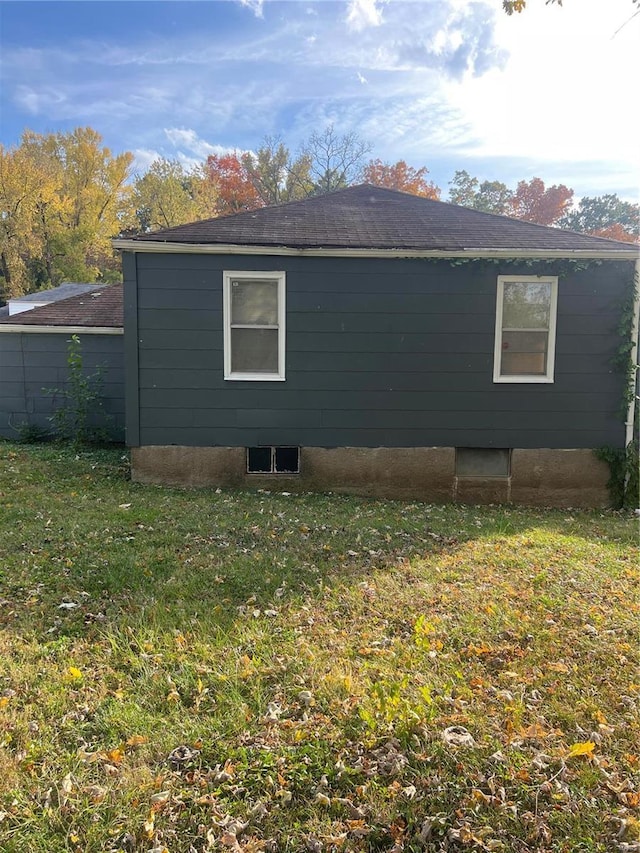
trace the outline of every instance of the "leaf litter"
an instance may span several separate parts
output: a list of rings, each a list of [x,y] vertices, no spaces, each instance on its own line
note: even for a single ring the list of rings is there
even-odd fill
[[[5,772],[0,785],[0,846],[5,850],[205,851],[210,850],[400,850],[589,851],[632,853],[640,845],[638,811],[637,546],[629,517],[603,513],[562,513],[500,508],[437,507],[320,496],[142,490],[90,455],[59,463],[53,451],[20,451],[29,482],[20,485],[28,512],[19,518],[28,548],[15,548],[16,517],[7,519],[4,556],[11,571],[1,575],[0,751]],[[88,482],[95,508],[72,512],[65,497]],[[61,615],[54,635],[47,633],[54,610]],[[101,620],[86,619],[86,599]]]

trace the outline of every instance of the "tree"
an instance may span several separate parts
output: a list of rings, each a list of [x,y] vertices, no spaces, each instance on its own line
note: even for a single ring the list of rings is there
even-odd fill
[[[55,180],[30,157],[22,146],[7,150],[0,145],[0,267],[1,287],[0,294],[4,299],[22,294],[31,288],[32,280],[30,268],[41,250],[41,241],[36,228],[36,219],[39,205],[43,199],[50,199],[58,188]]]
[[[42,257],[49,283],[55,285],[65,278],[93,281],[99,277],[103,269],[112,270],[115,258],[109,242],[132,220],[131,187],[128,182],[133,156],[127,152],[115,156],[102,143],[102,137],[90,127],[76,129],[70,133],[41,135],[26,131],[20,145],[56,185],[55,192],[46,197],[42,194],[38,200],[35,226],[42,244]]]
[[[313,187],[312,193],[318,195],[346,187],[361,180],[364,166],[364,158],[371,150],[371,145],[362,139],[354,132],[349,132],[340,137],[336,134],[333,125],[329,125],[322,133],[313,132],[302,149],[301,156],[308,158],[309,164],[309,177]]]
[[[133,201],[139,225],[142,231],[147,231],[170,227],[192,221],[198,218],[199,206],[197,198],[196,183],[202,179],[200,175],[187,171],[178,161],[161,158],[154,161],[145,174],[137,177],[134,183]]]
[[[25,130],[18,147],[2,153],[0,199],[0,259],[4,290],[8,293],[30,289],[43,284],[55,285],[65,278],[93,281],[100,276],[114,277],[117,263],[109,242],[132,220],[131,189],[127,181],[133,157],[128,153],[113,155],[102,143],[102,137],[91,128],[77,128],[73,132],[42,135]]]
[[[607,194],[599,197],[583,197],[576,208],[566,213],[560,222],[561,227],[597,236],[629,242],[637,242],[640,234],[640,205],[623,201],[615,194]]]
[[[427,180],[428,170],[425,166],[418,169],[407,165],[405,161],[401,160],[394,164],[384,163],[379,159],[369,161],[363,171],[363,179],[366,183],[397,190],[439,201],[440,195],[440,189],[432,182]]]
[[[279,138],[266,137],[263,144],[255,154],[247,152],[241,156],[242,163],[255,190],[265,205],[277,204],[307,197],[314,190],[309,174],[311,160],[303,153],[293,160],[289,150]]]
[[[504,183],[497,181],[484,181],[480,183],[478,179],[469,175],[464,169],[455,172],[450,185],[449,198],[450,202],[482,211],[497,214],[506,214],[509,209],[513,193]]]
[[[551,225],[559,221],[569,208],[573,197],[573,190],[568,188],[564,185],[556,185],[546,188],[544,182],[539,178],[535,177],[528,182],[523,180],[518,183],[517,188],[509,203],[509,214],[519,219],[543,225]]]
[[[479,182],[477,178],[471,177],[466,170],[457,170],[449,184],[450,188],[449,193],[449,201],[454,204],[467,207],[474,207],[474,203],[478,192]]]
[[[503,9],[507,15],[512,15],[515,13],[521,13],[526,8],[527,0],[503,0]],[[563,0],[545,0],[545,5],[551,5],[555,4],[562,7]],[[636,0],[632,1],[636,3]]]
[[[220,155],[209,155],[204,165],[205,180],[209,182],[216,195],[216,215],[224,215],[251,210],[264,206],[263,201],[253,184],[249,173],[240,156],[235,152],[230,154]]]

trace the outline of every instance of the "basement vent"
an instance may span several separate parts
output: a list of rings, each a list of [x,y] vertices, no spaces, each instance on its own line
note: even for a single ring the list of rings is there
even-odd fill
[[[456,476],[461,477],[498,478],[508,478],[510,474],[510,467],[511,449],[483,448],[456,448]]]
[[[247,449],[247,473],[254,474],[298,474],[300,470],[300,447],[254,447]]]

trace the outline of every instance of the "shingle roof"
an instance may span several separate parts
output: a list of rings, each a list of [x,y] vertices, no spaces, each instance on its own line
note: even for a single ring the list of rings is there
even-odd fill
[[[102,287],[89,293],[71,297],[10,316],[0,318],[0,324],[52,326],[108,327],[120,328],[123,326],[123,302],[122,285],[117,284]]]
[[[600,250],[634,249],[628,244],[538,225],[366,184],[362,184],[321,196],[222,217],[200,221],[139,235],[132,240],[194,244],[221,244],[269,247],[347,249],[405,249],[454,251],[475,249]]]

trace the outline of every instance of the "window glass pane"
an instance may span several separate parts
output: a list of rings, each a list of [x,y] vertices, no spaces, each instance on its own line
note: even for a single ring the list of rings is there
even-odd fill
[[[278,293],[278,281],[252,280],[231,280],[231,324],[277,325],[278,321],[277,301]]]
[[[546,375],[548,332],[527,332],[503,331],[502,342],[501,375]]]
[[[231,328],[231,373],[259,373],[278,374],[278,330],[248,329],[235,329]]]
[[[299,473],[299,447],[275,447],[275,471],[278,473]]]
[[[503,328],[528,329],[545,329],[549,327],[551,296],[551,282],[505,282],[504,287],[503,310]]]
[[[272,473],[272,451],[271,447],[254,447],[252,448],[247,448],[247,473]]]

